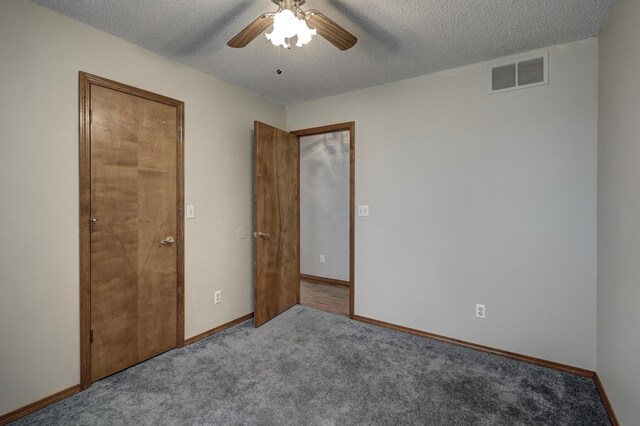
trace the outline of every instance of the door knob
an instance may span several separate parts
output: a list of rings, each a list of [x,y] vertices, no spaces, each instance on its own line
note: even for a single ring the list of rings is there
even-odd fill
[[[175,241],[174,237],[170,236],[169,236],[162,240],[161,239],[161,244],[165,246],[171,246]]]
[[[259,232],[254,232],[254,237],[256,238],[260,238],[264,239],[265,238],[269,238],[271,235],[269,233]]]

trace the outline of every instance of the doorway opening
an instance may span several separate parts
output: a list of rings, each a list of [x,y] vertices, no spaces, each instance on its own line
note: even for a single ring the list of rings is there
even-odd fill
[[[299,148],[300,258],[300,281],[299,286],[300,304],[336,314],[353,317],[353,278],[354,188],[355,123],[351,122],[295,131],[291,133],[298,135]]]
[[[301,302],[300,208],[300,139],[311,136],[348,132],[342,147],[348,142],[348,281],[333,278],[333,283],[346,288],[348,295],[348,314],[351,319],[354,315],[354,227],[355,205],[354,201],[355,161],[355,123],[351,122],[288,132],[257,121],[254,124],[254,201],[254,325],[258,327]],[[327,277],[311,276],[317,282],[327,283]]]

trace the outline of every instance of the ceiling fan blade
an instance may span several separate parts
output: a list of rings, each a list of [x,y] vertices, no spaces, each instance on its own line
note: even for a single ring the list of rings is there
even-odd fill
[[[269,26],[273,24],[273,19],[274,13],[264,13],[251,23],[228,42],[227,45],[233,48],[241,48],[246,46],[260,34],[264,32]]]
[[[316,10],[307,10],[305,13],[306,20],[310,27],[316,29],[317,33],[339,49],[344,51],[352,47],[357,43],[358,39],[352,34],[321,13]]]

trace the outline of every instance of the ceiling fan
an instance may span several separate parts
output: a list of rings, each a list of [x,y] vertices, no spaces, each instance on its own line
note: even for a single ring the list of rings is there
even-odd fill
[[[313,35],[318,34],[324,38],[339,49],[344,51],[354,46],[357,42],[357,38],[323,14],[313,9],[304,11],[299,7],[305,4],[307,0],[271,0],[280,8],[275,12],[268,12],[261,15],[228,42],[228,46],[235,48],[245,47],[261,33],[265,31],[273,24],[274,29],[272,33],[266,34],[267,38],[276,46],[290,47],[289,40],[293,37],[297,37],[296,46],[300,47],[310,41]]]

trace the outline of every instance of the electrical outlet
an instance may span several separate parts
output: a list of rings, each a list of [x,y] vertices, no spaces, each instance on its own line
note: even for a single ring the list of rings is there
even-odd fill
[[[325,257],[324,255],[320,255],[320,263],[325,263]]]
[[[219,290],[214,293],[214,304],[218,304],[221,303],[222,298],[221,295],[221,290]]]
[[[367,205],[359,205],[357,210],[358,214],[358,216],[363,217],[368,217],[369,215],[369,206]]]
[[[485,319],[486,312],[485,305],[481,304],[476,304],[476,317],[481,319]]]

